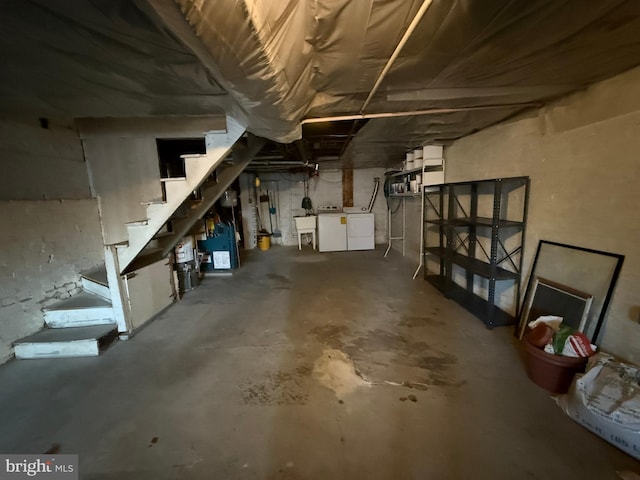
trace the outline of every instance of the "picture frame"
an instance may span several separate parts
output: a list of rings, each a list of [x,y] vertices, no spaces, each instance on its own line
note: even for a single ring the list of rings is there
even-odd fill
[[[536,277],[532,286],[532,292],[528,297],[523,308],[518,338],[523,338],[527,325],[542,315],[555,315],[563,318],[563,324],[568,325],[583,333],[587,330],[589,317],[588,315],[593,301],[593,295],[541,277]]]
[[[525,306],[530,302],[534,284],[537,278],[542,278],[581,292],[588,292],[593,298],[584,327],[584,333],[595,345],[605,325],[605,319],[624,260],[624,255],[545,240],[540,240],[535,255],[519,316],[519,322],[514,334],[521,339],[526,329],[526,319],[532,315],[524,316]]]

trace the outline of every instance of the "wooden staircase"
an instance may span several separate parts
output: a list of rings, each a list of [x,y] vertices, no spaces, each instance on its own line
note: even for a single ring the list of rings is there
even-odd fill
[[[245,135],[243,127],[231,118],[227,116],[227,130],[223,132],[208,132],[205,136],[207,152],[203,155],[184,155],[186,176],[182,177],[162,179],[165,194],[163,199],[155,199],[144,202],[147,209],[147,217],[127,224],[128,240],[116,246],[120,274],[126,274],[165,258],[188,232],[214,204],[246,167],[263,146],[264,140],[249,134]],[[195,191],[199,192],[199,198],[194,200],[193,195]]]
[[[83,292],[71,298],[60,301],[44,310],[45,329],[14,343],[15,356],[19,359],[88,356],[99,355],[120,333],[126,336],[131,332],[123,284],[124,276],[165,258],[229,187],[264,145],[264,140],[244,132],[244,127],[228,116],[226,131],[206,132],[205,137],[206,155],[185,155],[185,177],[163,179],[164,194],[162,199],[152,199],[146,202],[146,217],[127,224],[128,240],[119,244],[105,246],[105,266],[81,275]],[[195,199],[194,192],[199,192]]]
[[[174,210],[164,223],[158,226],[159,222],[148,220],[127,227],[129,232],[129,243],[125,245],[117,245],[118,259],[122,274],[127,274],[166,257],[190,230],[202,218],[242,172],[264,144],[264,140],[249,134],[246,138],[232,146],[233,157],[217,163],[217,168],[201,183],[194,189],[189,189],[186,196]],[[139,246],[145,240],[131,240],[131,236],[146,238],[151,235],[147,242],[134,258],[130,261],[125,254],[133,242]],[[148,215],[155,215],[167,202],[148,203]],[[177,188],[169,187],[166,194],[168,199],[179,191],[185,193]],[[165,183],[166,186],[179,184],[187,179],[180,179]],[[198,192],[198,198],[193,197],[194,190]],[[123,261],[129,262],[123,267]]]

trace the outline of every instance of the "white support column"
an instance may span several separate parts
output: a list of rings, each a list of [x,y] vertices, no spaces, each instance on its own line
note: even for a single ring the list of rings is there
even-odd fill
[[[105,246],[105,264],[111,299],[115,320],[117,324],[119,333],[127,335],[131,333],[133,329],[130,317],[131,310],[127,290],[121,275],[115,246]]]

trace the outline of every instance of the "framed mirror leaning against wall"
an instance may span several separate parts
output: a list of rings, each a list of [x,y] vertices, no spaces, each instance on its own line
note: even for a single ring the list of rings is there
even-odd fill
[[[527,323],[542,315],[554,315],[566,317],[568,323],[584,333],[592,342],[596,344],[625,256],[617,254],[543,240],[540,240],[527,285],[517,331],[517,335],[521,340],[526,330]]]

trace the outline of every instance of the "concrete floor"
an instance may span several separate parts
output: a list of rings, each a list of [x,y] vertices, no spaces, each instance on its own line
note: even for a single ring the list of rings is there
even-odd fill
[[[410,279],[416,265],[394,253],[386,260],[381,251],[324,253],[275,246],[268,251],[251,251],[232,278],[208,278],[129,341],[116,344],[99,358],[13,361],[0,367],[0,453],[42,453],[57,445],[60,453],[79,453],[81,479],[515,479],[617,479],[616,470],[640,471],[640,464],[567,418],[549,396],[526,378],[511,328],[487,330],[478,319],[443,297],[422,279]]]

